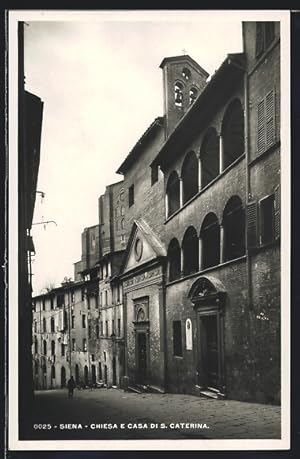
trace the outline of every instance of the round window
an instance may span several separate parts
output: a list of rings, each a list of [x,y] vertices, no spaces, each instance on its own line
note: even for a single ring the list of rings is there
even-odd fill
[[[139,239],[137,239],[135,243],[135,255],[136,261],[139,261],[141,258],[143,250],[143,244],[141,240]]]

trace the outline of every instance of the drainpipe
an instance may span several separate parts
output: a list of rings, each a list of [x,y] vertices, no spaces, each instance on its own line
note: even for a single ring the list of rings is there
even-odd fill
[[[255,355],[255,341],[254,337],[252,333],[252,326],[253,302],[252,279],[252,273],[251,256],[248,249],[247,219],[246,221],[245,229],[246,233],[246,265],[247,277],[248,299],[248,309],[247,313],[248,317],[248,328],[249,344],[250,348],[248,351],[249,358],[250,356],[252,360],[252,368],[249,370],[252,374],[253,381],[255,381],[256,374]],[[249,140],[249,100],[248,77],[247,71],[245,71],[244,78],[244,93],[245,115],[245,125],[244,129],[245,139],[245,150],[246,194],[246,206],[252,198],[251,187],[250,174],[249,161],[250,163]],[[247,218],[247,212],[245,217]]]
[[[250,159],[249,150],[249,101],[248,80],[248,76],[245,70],[244,79],[244,85],[245,123],[244,129],[245,147],[245,151],[246,185],[246,206],[247,206],[252,197],[251,190],[250,174],[249,163]],[[252,278],[251,259],[248,248],[248,243],[247,224],[245,225],[246,239],[246,262],[247,276],[248,298],[248,306],[249,310],[253,310],[252,299]],[[246,216],[247,219],[247,213]]]

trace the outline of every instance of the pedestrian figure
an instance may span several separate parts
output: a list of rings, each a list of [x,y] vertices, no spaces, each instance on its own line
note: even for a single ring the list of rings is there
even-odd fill
[[[73,397],[73,394],[75,386],[75,382],[73,376],[71,376],[71,377],[68,381],[67,388],[68,386],[68,397],[71,398]]]

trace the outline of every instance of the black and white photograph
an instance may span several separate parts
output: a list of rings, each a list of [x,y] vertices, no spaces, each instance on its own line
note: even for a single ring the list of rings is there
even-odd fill
[[[92,11],[16,10],[8,12],[9,61],[9,242],[8,447],[12,450],[193,450],[288,450],[290,439],[290,258],[289,29],[289,12],[276,10],[204,10],[96,10]]]

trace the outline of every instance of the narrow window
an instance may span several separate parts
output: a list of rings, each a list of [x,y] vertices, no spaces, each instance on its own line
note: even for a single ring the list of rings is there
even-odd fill
[[[112,335],[115,335],[115,322],[113,318],[112,321]]]
[[[86,352],[87,350],[87,341],[84,337],[83,342],[83,351]]]
[[[51,355],[54,356],[55,354],[55,342],[53,339],[51,342]]]
[[[91,338],[91,327],[89,324],[88,329],[88,338]]]
[[[45,300],[43,297],[42,302],[42,308],[44,312],[45,310]]]
[[[43,318],[43,331],[46,332],[47,330],[46,324],[46,320],[47,319]]]
[[[51,326],[51,331],[52,333],[55,332],[55,322],[53,317],[52,317],[50,322]]]
[[[47,355],[47,343],[44,339],[43,344],[43,354],[46,355]]]
[[[38,352],[38,343],[37,338],[36,336],[34,342],[35,354],[39,353]]]
[[[100,292],[100,306],[104,305],[103,304],[102,292]]]
[[[105,323],[106,329],[106,336],[108,336],[108,332],[109,334],[108,329],[108,322],[107,319]]]
[[[76,339],[74,338],[72,338],[72,351],[76,351]]]
[[[119,317],[118,320],[118,336],[121,336],[121,321]]]
[[[50,302],[50,307],[52,311],[54,308],[54,299],[55,298],[51,297]]]
[[[129,188],[129,207],[131,207],[134,203],[134,184],[132,184]]]
[[[84,313],[82,316],[82,328],[86,328],[86,316]]]
[[[99,336],[99,326],[97,323],[96,328],[96,337],[98,340]]]
[[[108,303],[108,293],[106,289],[105,291],[105,305],[109,304]]]
[[[63,342],[61,345],[61,356],[65,356],[65,345]]]
[[[34,331],[37,332],[37,321],[35,321],[34,324]]]
[[[103,335],[103,321],[100,321],[100,333],[102,337]]]
[[[275,239],[274,222],[274,196],[273,194],[260,201],[260,230],[261,244],[266,244],[271,242]]]
[[[76,316],[72,315],[71,320],[71,328],[74,329],[75,327],[75,317]]]
[[[174,356],[182,356],[182,336],[181,325],[181,321],[173,321],[173,350]]]
[[[54,379],[55,379],[56,375],[55,374],[55,367],[53,364],[51,367],[51,378]]]

